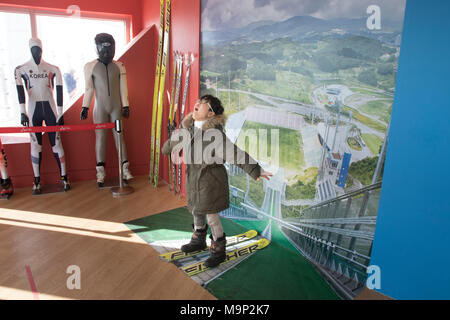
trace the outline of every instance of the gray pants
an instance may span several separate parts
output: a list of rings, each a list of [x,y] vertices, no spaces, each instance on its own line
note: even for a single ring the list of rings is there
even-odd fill
[[[204,229],[206,225],[206,219],[211,229],[213,238],[215,241],[219,238],[223,236],[224,234],[223,228],[221,223],[220,218],[218,213],[213,213],[215,214],[199,215],[193,214],[194,220],[194,225],[195,229]]]
[[[96,107],[93,111],[93,117],[94,123],[101,123],[114,122],[121,119],[122,115],[121,108],[117,108],[111,112],[106,111],[101,108]],[[96,157],[97,163],[105,162],[106,154],[106,148],[107,130],[101,129],[103,130],[95,130],[96,142]],[[121,141],[122,145],[122,160],[123,162],[127,161],[127,156],[126,147],[124,142],[123,133],[122,135]],[[118,148],[119,136],[113,128],[112,130],[114,139],[117,151],[119,150]]]

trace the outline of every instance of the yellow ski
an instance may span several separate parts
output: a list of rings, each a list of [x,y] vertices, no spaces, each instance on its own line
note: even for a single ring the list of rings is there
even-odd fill
[[[158,186],[159,178],[159,171],[160,149],[161,133],[162,119],[164,103],[164,92],[166,76],[166,68],[168,52],[171,17],[171,0],[166,0],[166,4],[165,25],[164,35],[163,54],[161,62],[161,73],[158,96],[158,103],[156,135],[155,152],[154,184],[155,188]]]
[[[149,180],[153,182],[154,167],[155,145],[156,118],[157,118],[158,92],[161,73],[161,60],[163,43],[164,23],[164,0],[160,0],[160,18],[159,41],[155,74],[154,91],[152,110],[152,116],[151,139],[150,167]]]
[[[206,252],[210,249],[206,247],[206,249],[189,253],[185,253],[180,250],[177,250],[165,253],[160,254],[159,257],[164,260],[169,262],[177,260],[182,259],[196,255]],[[227,246],[232,245],[246,241],[253,238],[257,236],[258,234],[256,230],[249,230],[247,232],[233,236],[227,237],[226,242],[227,240]]]
[[[232,250],[226,252],[226,259],[221,265],[245,256],[252,254],[258,250],[260,250],[264,248],[270,244],[270,241],[262,237],[261,239],[242,247]],[[193,276],[209,269],[205,265],[206,258],[201,261],[195,262],[186,266],[181,267],[181,270],[185,272],[189,276]]]

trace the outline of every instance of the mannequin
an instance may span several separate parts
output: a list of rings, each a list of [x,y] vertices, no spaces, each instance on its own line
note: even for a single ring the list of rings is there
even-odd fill
[[[94,123],[98,123],[113,122],[122,118],[129,118],[130,112],[129,107],[126,74],[126,70],[122,62],[112,60],[115,53],[115,39],[110,35],[105,33],[101,33],[95,36],[95,42],[98,58],[95,60],[86,64],[84,69],[85,79],[85,92],[82,109],[80,117],[81,121],[88,118],[88,110],[95,92],[95,103],[93,113],[93,119]],[[99,187],[104,187],[105,171],[105,165],[106,143],[107,131],[103,130],[95,130],[96,139],[97,181]],[[133,178],[129,170],[129,164],[127,157],[125,144],[122,135],[122,158],[123,176],[124,180],[129,180]],[[113,134],[115,141],[117,151],[119,135],[113,129]]]
[[[39,39],[31,38],[29,43],[32,59],[15,69],[15,76],[21,115],[21,124],[24,126],[42,126],[43,122],[48,126],[63,125],[63,86],[61,74],[59,68],[48,63],[42,59],[42,43]],[[41,194],[40,177],[40,172],[42,145],[42,133],[30,133],[31,141],[31,158],[34,176],[33,194]],[[66,166],[63,148],[59,132],[52,132],[47,134],[61,174],[61,180],[65,192],[71,188],[66,174]],[[28,97],[28,107],[26,112],[25,108],[25,90],[27,91]],[[53,90],[56,85],[56,105],[53,95]]]
[[[7,171],[7,158],[2,145],[1,140],[0,141],[0,160],[1,188],[1,192],[0,196],[3,198],[9,198],[13,193],[13,186],[10,178]]]

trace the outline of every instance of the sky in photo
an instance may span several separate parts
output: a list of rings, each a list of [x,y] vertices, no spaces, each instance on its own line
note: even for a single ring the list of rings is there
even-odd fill
[[[283,21],[295,16],[311,16],[322,19],[357,18],[367,17],[366,9],[371,5],[378,5],[381,10],[381,18],[396,21],[402,21],[403,17],[406,0],[225,0],[202,0],[202,31],[211,31],[243,27],[254,22],[267,20],[278,21]]]

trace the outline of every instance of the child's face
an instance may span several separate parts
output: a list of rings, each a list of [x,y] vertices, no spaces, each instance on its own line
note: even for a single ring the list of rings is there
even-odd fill
[[[201,121],[205,120],[214,116],[215,114],[212,110],[212,109],[209,103],[203,100],[197,100],[194,106],[193,118],[197,121]]]

